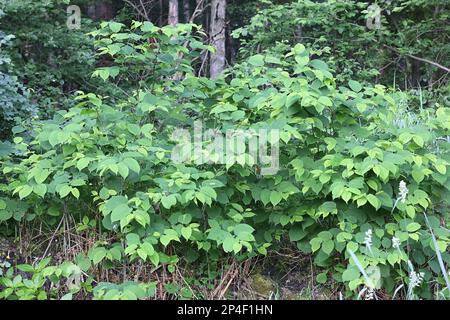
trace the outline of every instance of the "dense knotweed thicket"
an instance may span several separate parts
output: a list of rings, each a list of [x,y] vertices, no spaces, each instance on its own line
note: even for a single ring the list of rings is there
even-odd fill
[[[195,76],[192,67],[203,50],[212,50],[195,38],[201,31],[192,25],[157,27],[148,22],[134,22],[130,29],[113,21],[93,33],[99,52],[113,62],[93,72],[108,86],[117,86],[116,94],[103,97],[102,92],[78,93],[76,106],[66,111],[58,111],[52,119],[34,122],[32,127],[16,128],[13,149],[1,155],[0,222],[12,234],[15,224],[26,221],[50,232],[71,221],[77,222],[77,232],[100,232],[95,241],[73,251],[73,260],[58,266],[48,266],[49,259],[34,267],[26,265],[17,267],[33,275],[32,280],[16,275],[12,267],[0,279],[3,298],[52,298],[93,291],[96,298],[144,298],[155,294],[156,284],[120,283],[102,283],[92,289],[90,276],[99,270],[109,270],[138,261],[175,272],[180,261],[201,265],[202,261],[217,261],[231,255],[242,260],[276,250],[287,240],[295,244],[301,252],[314,254],[314,264],[325,270],[316,277],[321,284],[330,279],[345,285],[347,297],[356,297],[358,293],[379,291],[391,295],[429,298],[447,296],[446,275],[438,261],[450,264],[449,242],[450,159],[449,155],[450,109],[439,105],[410,119],[404,93],[391,92],[381,85],[365,86],[354,80],[338,85],[326,62],[310,56],[310,52],[301,43],[279,55],[265,53],[254,55],[229,70],[220,80],[211,80]],[[232,128],[258,133],[258,129],[277,129],[280,137],[279,172],[263,176],[257,160],[249,150],[229,156],[224,164],[219,163],[206,142],[202,152],[211,162],[198,164],[195,149],[187,163],[177,164],[171,158],[172,149],[181,142],[172,140],[174,130],[181,128],[193,133],[194,121],[201,121],[203,127],[223,133]],[[58,243],[55,247],[66,251],[70,244]],[[273,148],[275,141],[268,137]]]

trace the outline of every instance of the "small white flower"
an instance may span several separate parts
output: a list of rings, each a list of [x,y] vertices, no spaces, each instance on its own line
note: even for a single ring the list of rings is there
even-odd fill
[[[399,198],[402,203],[404,203],[406,202],[406,198],[409,191],[407,187],[405,182],[402,180],[399,185]]]
[[[363,242],[369,250],[370,250],[370,249],[372,245],[372,229],[368,229],[365,233],[365,235],[364,242]]]
[[[422,284],[424,277],[424,273],[422,272],[417,273],[414,269],[413,265],[412,265],[411,261],[408,260],[408,265],[410,270],[409,277],[409,282],[408,289],[409,295],[412,295],[412,293],[414,289]]]
[[[418,273],[413,270],[414,271],[411,271],[409,279],[410,281],[410,286],[413,288],[420,286],[422,282],[424,277],[424,273],[422,272]]]
[[[393,248],[398,249],[399,249],[401,243],[399,238],[398,238],[394,236],[392,239],[392,244]]]

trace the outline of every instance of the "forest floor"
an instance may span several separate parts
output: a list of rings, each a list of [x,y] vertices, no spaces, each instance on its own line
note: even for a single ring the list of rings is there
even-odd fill
[[[158,269],[153,275],[143,270],[147,269],[145,265],[130,265],[128,274],[135,274],[137,269],[142,274],[138,281],[156,281],[159,288],[156,299],[175,299],[173,295],[164,292],[164,284],[172,282],[182,285],[191,283],[188,287],[193,293],[192,298],[225,299],[257,299],[288,300],[324,300],[337,299],[339,295],[339,290],[335,284],[330,282],[323,284],[317,283],[316,276],[320,271],[313,265],[311,256],[301,254],[293,248],[287,247],[283,250],[271,253],[266,257],[260,257],[240,262],[233,260],[223,261],[221,268],[222,272],[218,272],[216,279],[210,282],[208,287],[205,282],[192,283],[192,279],[198,279],[194,271],[186,266],[179,268],[174,276],[170,275],[165,268]],[[0,239],[0,269],[6,270],[8,267],[23,263],[33,264],[39,261],[45,250],[53,256],[54,261],[63,260],[57,239],[53,239],[56,244],[49,249],[44,246],[37,251],[34,244],[22,241],[13,241],[5,239]],[[121,269],[106,271],[100,271],[95,274],[96,282],[106,281],[117,282],[124,281],[121,274]],[[90,295],[80,294],[77,298],[84,299]]]
[[[279,252],[274,252],[265,257],[253,260],[253,268],[248,275],[243,275],[248,281],[248,286],[243,294],[237,294],[238,298],[247,299],[264,299],[287,300],[324,300],[337,299],[338,295],[338,289],[334,283],[328,282],[324,284],[317,283],[316,278],[317,274],[321,272],[312,263],[312,256],[301,254],[293,248],[287,247]]]

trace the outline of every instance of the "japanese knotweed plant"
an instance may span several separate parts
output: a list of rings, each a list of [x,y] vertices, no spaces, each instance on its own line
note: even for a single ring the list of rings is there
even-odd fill
[[[108,267],[139,260],[158,266],[164,264],[169,272],[174,272],[180,259],[193,263],[207,257],[211,261],[227,254],[243,259],[275,250],[287,239],[296,244],[300,251],[314,254],[315,264],[326,269],[316,280],[324,283],[329,276],[346,285],[349,295],[355,295],[366,283],[349,259],[349,250],[379,273],[379,286],[390,295],[409,275],[404,255],[392,246],[392,236],[398,238],[413,264],[423,275],[423,282],[442,288],[444,282],[423,213],[427,213],[444,262],[449,263],[448,215],[450,190],[448,142],[440,138],[450,135],[450,109],[439,105],[426,121],[407,127],[396,126],[397,96],[382,86],[364,87],[354,80],[338,85],[325,62],[312,58],[304,46],[298,45],[282,55],[258,54],[227,71],[223,78],[214,81],[197,77],[192,73],[201,50],[209,50],[195,38],[199,31],[192,25],[159,28],[147,23],[134,23],[130,30],[111,21],[95,32],[100,52],[113,61],[111,66],[97,70],[94,74],[121,89],[114,96],[103,96],[99,93],[80,93],[75,108],[58,112],[53,119],[36,123],[33,131],[15,138],[15,152],[3,159],[2,170],[7,180],[0,205],[0,222],[13,224],[12,218],[45,221],[48,226],[56,225],[63,215],[71,215],[80,221],[86,216],[95,220],[105,237],[87,252],[79,254],[76,262],[85,273],[97,265]],[[174,129],[192,130],[195,121],[201,121],[204,127],[223,133],[231,129],[249,130],[277,129],[280,137],[279,171],[275,174],[263,175],[257,161],[249,150],[222,163],[218,161],[196,162],[198,155],[194,150],[185,163],[175,163],[171,158],[172,149],[180,142],[172,140]],[[399,181],[406,181],[408,193],[400,202]],[[431,286],[423,285],[419,296],[431,297]],[[367,253],[366,232],[371,229],[371,251]],[[122,296],[120,287],[113,294]]]

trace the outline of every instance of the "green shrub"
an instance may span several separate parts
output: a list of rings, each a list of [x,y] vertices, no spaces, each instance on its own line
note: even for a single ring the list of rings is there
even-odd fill
[[[296,244],[299,251],[315,254],[314,263],[326,270],[317,280],[323,283],[329,276],[346,285],[348,296],[356,296],[363,288],[382,289],[392,296],[399,285],[410,282],[410,263],[417,272],[424,272],[422,285],[413,289],[419,297],[431,298],[435,291],[444,291],[445,282],[436,257],[436,250],[423,215],[426,211],[443,260],[449,264],[448,212],[450,195],[448,138],[450,127],[450,109],[439,105],[426,115],[419,115],[416,121],[405,122],[398,101],[405,97],[382,86],[366,87],[353,80],[338,86],[325,61],[312,58],[303,45],[297,45],[282,55],[256,54],[227,72],[224,78],[214,81],[193,76],[191,64],[201,50],[209,50],[192,35],[200,32],[192,25],[159,28],[147,23],[134,23],[130,31],[123,25],[112,22],[103,24],[101,30],[94,32],[100,52],[114,58],[114,65],[94,72],[106,81],[118,83],[127,90],[111,97],[80,93],[77,105],[69,110],[57,112],[53,119],[36,123],[30,141],[18,136],[14,139],[16,152],[22,156],[3,158],[3,172],[7,180],[0,206],[0,222],[11,224],[13,219],[41,220],[53,225],[64,215],[73,215],[79,222],[85,216],[96,221],[112,240],[102,242],[78,259],[86,273],[95,265],[111,267],[122,261],[144,260],[156,266],[163,264],[173,273],[180,258],[193,263],[200,256],[208,255],[213,260],[228,254],[240,259],[266,254],[286,239]],[[231,129],[278,129],[280,137],[280,170],[274,175],[263,175],[250,152],[227,158],[227,163],[195,164],[196,152],[190,164],[175,164],[169,156],[179,142],[171,139],[173,131],[179,127],[191,131],[195,120],[202,120],[204,128],[213,128],[221,132]],[[114,288],[113,296],[124,294],[121,288]],[[359,266],[368,271],[364,277],[360,272]],[[156,44],[147,42],[148,38],[158,39]],[[395,236],[398,246],[391,243]]]

